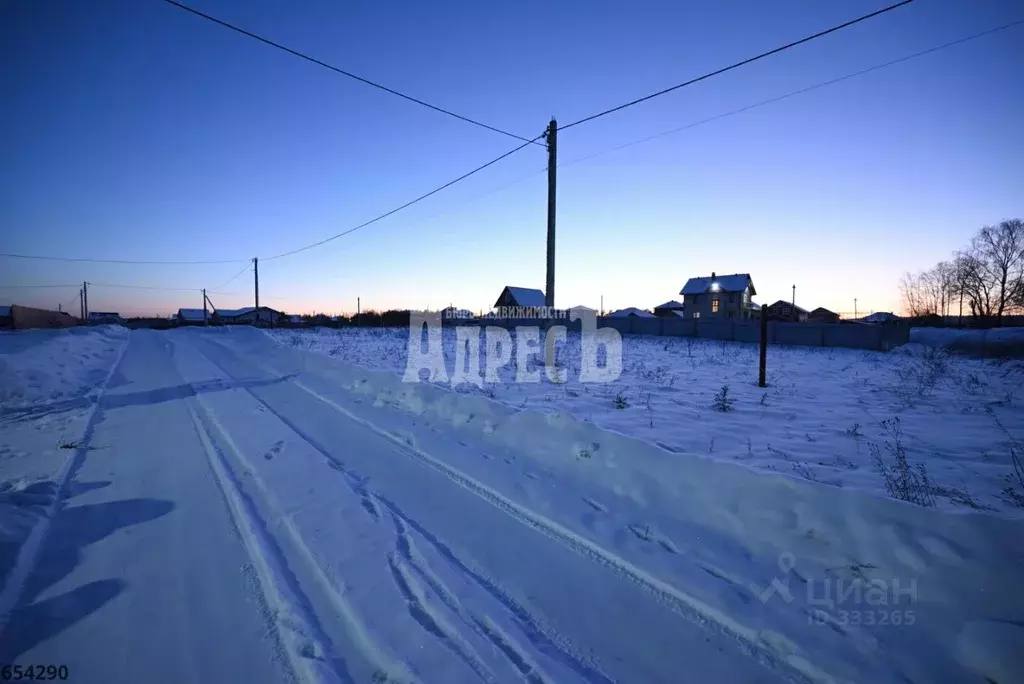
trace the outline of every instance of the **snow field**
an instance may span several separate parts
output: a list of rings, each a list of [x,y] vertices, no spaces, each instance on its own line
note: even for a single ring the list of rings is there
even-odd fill
[[[889,353],[787,348],[769,349],[769,392],[756,388],[754,348],[697,340],[624,338],[624,375],[608,387],[572,382],[581,361],[571,338],[558,356],[570,383],[516,384],[514,367],[502,370],[503,383],[479,389],[404,382],[405,331],[259,331],[247,329],[140,331],[130,374],[107,362],[113,396],[102,400],[93,372],[63,392],[70,402],[23,404],[0,415],[0,447],[20,455],[0,460],[0,493],[20,506],[0,510],[2,530],[23,527],[23,511],[53,503],[63,455],[48,433],[55,417],[78,414],[77,456],[110,473],[115,487],[154,486],[145,457],[117,450],[124,431],[160,406],[160,421],[183,415],[182,425],[164,427],[198,434],[197,457],[207,462],[258,578],[270,630],[279,636],[292,672],[301,681],[677,682],[683,676],[699,681],[1015,681],[1024,669],[1024,599],[1017,579],[1024,560],[1019,509],[994,489],[1010,468],[991,458],[991,484],[975,451],[984,442],[992,452],[1013,446],[1021,425],[1016,405],[1021,369],[1013,363],[951,356],[934,340]],[[939,509],[889,499],[871,459],[892,456],[898,416],[900,448],[926,465],[935,483]],[[100,428],[109,443],[92,445],[81,398],[103,405]],[[204,549],[212,583],[227,582],[213,547]],[[184,480],[174,492],[176,511],[194,509]],[[724,384],[733,400],[727,412],[713,407]],[[18,537],[7,536],[0,552],[18,551]],[[132,567],[130,559],[109,558],[107,567]],[[454,336],[444,340],[450,364],[454,358]],[[0,555],[5,578],[11,555]]]
[[[983,648],[972,635],[992,630],[1013,632],[1000,643],[1019,643],[1024,631],[1011,623],[1024,613],[1024,600],[1014,578],[1024,553],[1012,539],[1021,533],[1020,522],[968,510],[957,515],[879,497],[853,487],[835,487],[790,476],[766,476],[741,465],[690,454],[674,455],[555,409],[542,413],[505,405],[474,393],[458,393],[434,385],[402,383],[396,372],[375,372],[340,363],[340,352],[320,362],[298,353],[291,362],[295,370],[364,398],[360,410],[374,413],[376,425],[394,419],[394,407],[415,415],[420,428],[396,427],[394,433],[425,452],[445,454],[445,461],[622,557],[685,591],[692,609],[731,632],[770,648],[813,679],[841,678],[883,680],[887,671],[926,681],[942,681],[966,667],[978,673],[1003,671],[1017,662],[1015,651]],[[850,623],[841,600],[842,583],[886,588],[877,605],[913,605],[914,628]],[[773,578],[787,577],[782,558],[795,558],[793,602],[757,600]],[[454,428],[465,450],[446,449],[441,445]],[[808,630],[806,618],[824,614],[824,627]],[[915,368],[921,359],[909,355],[896,368]],[[958,644],[956,652],[935,656],[948,643]],[[871,677],[866,662],[878,663]],[[371,359],[388,355],[378,349]],[[807,350],[793,350],[806,360]]]
[[[454,386],[455,392],[485,396],[514,408],[566,413],[595,425],[657,444],[668,451],[698,455],[834,486],[888,496],[875,457],[890,465],[895,459],[894,452],[902,448],[910,464],[923,463],[936,487],[936,504],[944,508],[998,511],[1012,515],[1024,515],[1024,488],[1014,478],[1011,450],[1024,460],[1024,361],[971,358],[951,353],[942,347],[909,344],[890,352],[773,346],[768,349],[768,388],[757,388],[757,345],[686,338],[623,337],[623,373],[617,381],[605,384],[579,383],[580,337],[572,334],[558,350],[558,363],[569,373],[566,384],[554,384],[542,373],[541,383],[516,383],[516,353],[500,373],[502,383]],[[408,347],[407,329],[361,329],[267,330],[281,345],[318,352],[370,369],[404,374]],[[444,329],[445,358],[450,376],[455,364],[455,330]],[[728,411],[716,410],[716,398],[726,388]],[[481,342],[481,367],[486,363],[486,345]]]

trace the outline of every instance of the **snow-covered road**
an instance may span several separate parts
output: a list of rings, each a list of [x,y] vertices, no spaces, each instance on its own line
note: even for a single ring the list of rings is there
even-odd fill
[[[64,665],[72,682],[521,682],[540,683],[1013,681],[1024,669],[1024,598],[1017,579],[1024,564],[1020,521],[981,513],[957,515],[664,449],[559,413],[526,410],[353,366],[342,360],[282,346],[259,330],[241,328],[158,331],[101,328],[76,334],[80,355],[67,352],[68,335],[44,331],[0,338],[12,402],[0,407],[0,665]]]
[[[70,469],[65,506],[54,520],[3,635],[2,661],[65,664],[75,681],[283,681],[572,682],[785,681],[796,675],[788,668],[702,623],[654,580],[632,571],[553,523],[444,465],[441,459],[397,443],[291,373],[267,366],[267,359],[211,335],[135,331]]]

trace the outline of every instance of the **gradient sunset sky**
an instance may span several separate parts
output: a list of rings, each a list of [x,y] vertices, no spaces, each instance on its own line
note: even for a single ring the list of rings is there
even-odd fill
[[[845,312],[900,309],[897,282],[904,271],[929,267],[966,243],[979,226],[1024,214],[1024,25],[842,82],[577,163],[578,159],[1023,18],[1019,0],[920,0],[860,25],[559,134],[557,306],[648,307],[674,298],[690,276],[751,272],[762,304],[789,297],[795,283],[798,304]],[[181,266],[72,263],[0,258],[0,301],[51,307],[74,300],[79,282],[213,289],[245,267],[244,261],[302,247],[371,219],[515,147],[516,141],[426,109],[297,59],[157,0],[1,0],[0,126],[5,133],[0,168],[0,252],[123,260],[239,260],[235,263]],[[540,134],[552,115],[565,124],[885,6],[877,0],[827,0],[404,2],[189,0],[191,6],[403,92],[528,138]],[[487,310],[505,284],[544,288],[547,153],[533,145],[465,181],[383,221],[312,250],[260,264],[261,303],[290,312],[352,312],[361,296],[363,309],[461,307]],[[95,287],[90,290],[90,308],[137,316],[202,306],[199,293]],[[246,273],[210,297],[223,309],[252,304],[252,277]],[[69,284],[67,288],[8,287]]]

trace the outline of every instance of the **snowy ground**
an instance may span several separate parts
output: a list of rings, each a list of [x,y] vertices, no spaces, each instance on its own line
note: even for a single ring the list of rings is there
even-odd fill
[[[774,370],[790,377],[788,390],[768,393],[765,407],[741,364],[747,351],[729,344],[675,350],[658,341],[664,372],[649,357],[626,359],[630,370],[612,396],[548,385],[508,402],[509,385],[489,396],[402,381],[398,373],[365,369],[401,352],[390,339],[331,335],[336,355],[307,352],[313,334],[274,333],[284,346],[255,329],[92,330],[74,339],[84,347],[115,339],[99,389],[94,384],[102,365],[79,374],[82,384],[51,395],[45,382],[18,386],[18,396],[37,398],[0,412],[0,627],[0,664],[66,664],[71,681],[528,682],[535,684],[635,682],[1014,682],[1024,675],[1024,594],[1020,587],[1023,521],[1002,511],[929,508],[880,497],[846,478],[843,488],[721,461],[721,453],[623,435],[680,421],[669,440],[701,430],[700,440],[780,422],[805,432],[828,419],[787,414],[842,406],[821,387],[830,384],[907,413],[924,415],[958,384],[949,369],[924,392],[896,393],[882,379],[901,372],[912,382],[937,361],[931,355],[883,356],[876,362],[856,353],[846,382],[824,376],[841,353],[773,350]],[[715,371],[706,392],[727,381],[737,396],[733,411],[708,409],[709,398],[673,389]],[[984,384],[981,410],[1015,431],[1013,404],[983,408],[993,387]],[[0,344],[26,348],[49,337],[20,332]],[[921,439],[944,440],[948,410]],[[611,431],[598,425],[603,414],[633,418]],[[862,435],[838,435],[867,447],[876,440],[863,422]],[[592,405],[591,421],[563,397]],[[9,377],[38,378],[23,364]],[[622,389],[627,407],[606,409]],[[649,411],[635,392],[655,394]]]
[[[1017,484],[1016,494],[1023,494],[1012,468],[1011,449],[1024,460],[1024,361],[973,358],[947,352],[944,345],[987,339],[989,349],[995,340],[1024,342],[1023,331],[966,331],[914,330],[915,342],[890,352],[804,347],[771,347],[768,359],[768,388],[757,388],[757,345],[685,338],[624,337],[623,376],[609,384],[579,384],[579,339],[571,336],[558,357],[569,369],[569,383],[516,383],[516,356],[502,372],[503,383],[479,388],[463,383],[455,391],[482,394],[515,408],[565,412],[608,429],[657,444],[668,450],[741,463],[757,470],[778,472],[834,486],[859,489],[886,496],[884,482],[874,465],[876,451],[886,464],[894,459],[895,430],[910,462],[922,462],[936,485],[937,506],[999,511],[1012,515],[1024,515],[1024,499],[1004,490]],[[267,332],[283,345],[326,354],[369,369],[405,373],[408,335],[405,329],[276,330]],[[714,397],[725,385],[734,401],[729,412],[716,411]],[[454,330],[445,329],[445,348],[449,373],[454,366]]]

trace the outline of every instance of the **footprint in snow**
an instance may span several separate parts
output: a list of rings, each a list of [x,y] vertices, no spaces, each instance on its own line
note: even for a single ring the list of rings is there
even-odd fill
[[[284,440],[280,440],[275,442],[271,448],[263,455],[266,460],[270,460],[282,453],[284,446]]]

